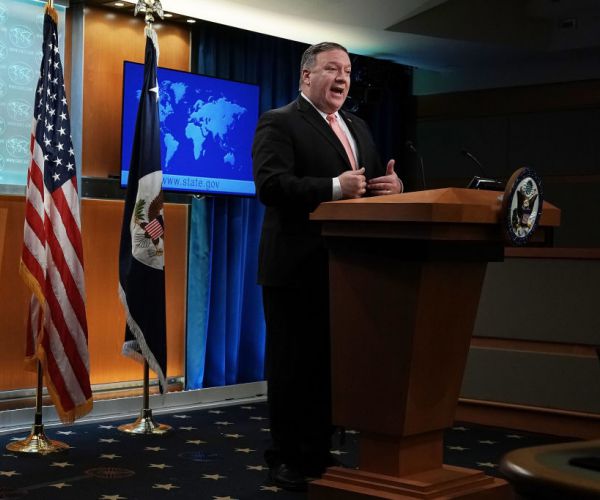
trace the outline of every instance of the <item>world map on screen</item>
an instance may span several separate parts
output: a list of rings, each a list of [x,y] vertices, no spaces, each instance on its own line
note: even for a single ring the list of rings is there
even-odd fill
[[[236,142],[231,136],[232,131],[239,123],[240,119],[248,110],[244,107],[231,101],[225,96],[216,97],[207,92],[202,96],[200,92],[188,93],[189,87],[185,83],[167,80],[160,82],[160,117],[164,133],[163,140],[165,158],[164,169],[168,173],[171,160],[180,151],[180,147],[184,142],[184,149],[188,150],[191,143],[191,151],[195,160],[211,155],[210,160],[212,164],[219,163],[232,167],[236,167]],[[182,120],[182,116],[186,117],[184,125]]]
[[[163,189],[200,193],[255,195],[255,189],[252,173],[251,147],[257,122],[260,90],[257,85],[160,67],[157,69],[161,146],[161,165],[163,173]],[[136,127],[136,119],[140,101],[144,69],[142,64],[125,61],[124,66],[123,89],[121,171],[121,186],[126,187]]]

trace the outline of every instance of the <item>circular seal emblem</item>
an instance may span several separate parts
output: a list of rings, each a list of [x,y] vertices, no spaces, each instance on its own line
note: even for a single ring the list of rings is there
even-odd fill
[[[30,28],[26,26],[22,25],[18,25],[13,27],[9,31],[9,39],[14,47],[24,49],[31,47],[33,43],[34,34]]]
[[[25,86],[29,85],[33,82],[34,76],[34,72],[31,66],[27,64],[23,63],[16,63],[8,66],[8,74],[10,81],[14,84],[18,86]]]
[[[527,244],[537,226],[542,213],[543,195],[541,180],[531,168],[523,167],[514,172],[507,184],[503,197],[502,212],[504,229],[507,238],[513,245],[520,246]]]

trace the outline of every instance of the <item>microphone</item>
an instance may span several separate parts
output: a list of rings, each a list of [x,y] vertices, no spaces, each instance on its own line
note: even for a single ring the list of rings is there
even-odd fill
[[[504,184],[498,180],[488,176],[482,164],[472,153],[465,149],[461,149],[461,154],[468,158],[477,165],[478,168],[483,177],[475,176],[473,177],[467,186],[467,188],[476,189],[480,189],[496,191],[504,191]]]
[[[478,167],[483,176],[487,178],[488,176],[480,161],[475,157],[472,153],[465,149],[462,149],[461,152],[464,156],[468,158],[475,163]]]
[[[426,190],[425,174],[424,169],[424,165],[423,158],[418,152],[418,151],[411,140],[406,140],[405,145],[409,151],[415,154],[416,154],[419,159],[420,166],[422,177],[423,190]]]

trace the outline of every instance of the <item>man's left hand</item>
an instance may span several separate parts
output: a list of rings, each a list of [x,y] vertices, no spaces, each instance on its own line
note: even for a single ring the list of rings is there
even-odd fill
[[[395,172],[394,169],[395,159],[390,159],[386,168],[386,174],[383,176],[371,179],[367,182],[367,190],[369,194],[374,196],[403,193],[403,184]]]

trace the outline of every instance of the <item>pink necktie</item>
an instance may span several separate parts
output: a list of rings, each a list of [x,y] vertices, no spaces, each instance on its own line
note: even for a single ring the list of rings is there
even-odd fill
[[[353,170],[356,170],[357,168],[356,160],[348,138],[344,132],[341,128],[334,114],[330,114],[326,116],[326,118],[330,125],[332,129],[341,142],[346,152]]]

